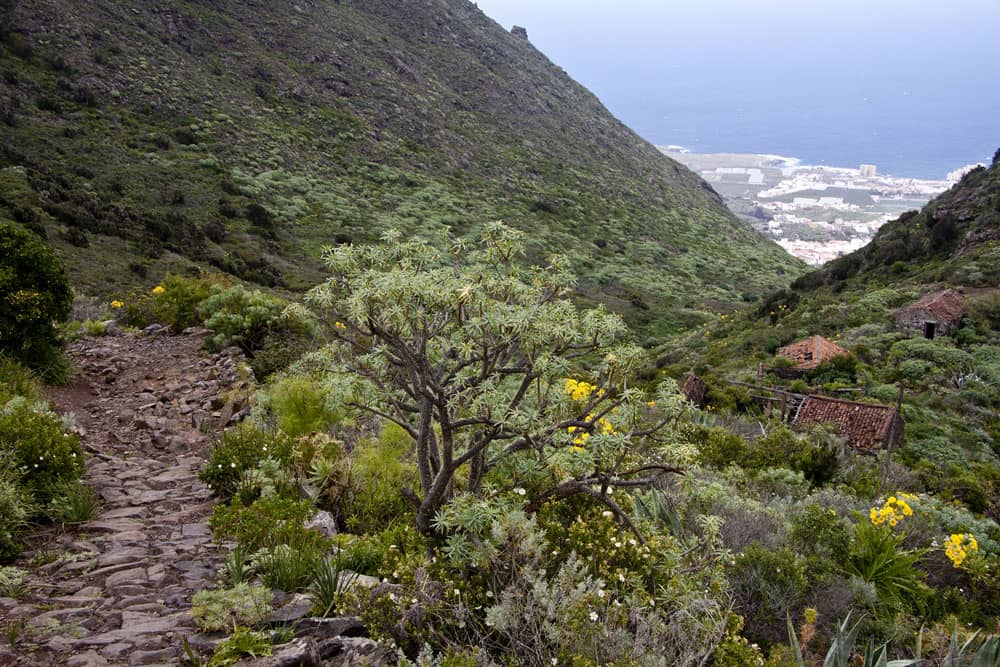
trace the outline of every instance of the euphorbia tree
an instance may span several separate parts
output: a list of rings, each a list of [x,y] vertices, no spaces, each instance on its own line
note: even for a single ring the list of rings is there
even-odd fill
[[[674,469],[657,458],[655,437],[677,417],[684,401],[666,386],[653,399],[626,384],[641,355],[639,348],[619,342],[627,330],[619,317],[600,308],[580,312],[566,297],[575,282],[566,258],[555,256],[545,266],[524,265],[521,234],[499,222],[486,226],[481,245],[472,251],[455,241],[451,258],[426,242],[388,233],[380,246],[341,246],[328,250],[325,260],[333,276],[308,294],[307,302],[327,319],[336,339],[325,351],[331,377],[345,404],[394,422],[413,436],[421,489],[406,491],[416,504],[416,527],[425,534],[432,533],[435,515],[456,493],[479,495],[516,490],[529,510],[548,500],[583,493],[599,499],[627,523],[627,515],[609,493],[616,487],[639,487]],[[490,474],[500,468],[507,474],[499,482]]]

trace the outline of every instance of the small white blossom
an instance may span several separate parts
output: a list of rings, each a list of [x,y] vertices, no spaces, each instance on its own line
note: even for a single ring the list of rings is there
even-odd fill
[[[599,618],[598,613],[593,611],[589,613],[589,617],[592,622],[597,622]]]
[[[517,495],[524,496],[526,495],[526,491],[523,487],[518,487],[513,489],[513,490]]]

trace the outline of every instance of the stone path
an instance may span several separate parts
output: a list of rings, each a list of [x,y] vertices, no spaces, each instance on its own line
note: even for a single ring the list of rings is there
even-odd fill
[[[199,353],[203,332],[193,331],[173,337],[154,330],[143,336],[120,334],[87,339],[72,345],[68,352],[81,368],[81,375],[69,386],[54,389],[49,396],[55,410],[73,414],[88,458],[85,481],[99,492],[104,505],[96,519],[67,532],[53,527],[39,534],[17,564],[31,571],[30,593],[19,601],[0,598],[0,625],[6,630],[0,638],[0,665],[48,665],[83,666],[181,664],[181,640],[198,632],[189,611],[192,593],[211,585],[224,552],[213,544],[208,521],[213,506],[208,488],[198,479],[202,452],[214,433],[245,415],[252,385],[238,376],[239,354],[233,350],[209,357]]]

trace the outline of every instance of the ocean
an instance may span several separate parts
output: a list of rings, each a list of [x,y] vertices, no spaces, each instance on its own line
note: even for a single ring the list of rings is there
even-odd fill
[[[860,163],[875,164],[881,174],[938,179],[970,163],[989,162],[1000,143],[1000,38],[1000,3],[996,0],[809,0],[701,0],[697,2],[626,0],[611,4],[597,0],[478,0],[481,9],[508,28],[513,24],[526,26],[531,43],[600,98],[610,111],[653,144],[682,146],[694,152],[737,152],[778,154],[801,159],[803,163],[856,168]]]
[[[605,95],[605,104],[622,120],[653,144],[680,146],[694,153],[762,153],[796,157],[806,164],[855,167],[863,163],[876,165],[880,173],[906,177],[942,179],[953,170],[978,162],[989,163],[1000,144],[1000,132],[997,127],[1000,98],[991,105],[983,103],[956,110],[953,99],[925,90],[908,91],[878,90],[836,99],[774,99],[774,95],[705,90],[699,82],[686,83],[675,79],[662,90],[649,91],[643,104],[631,104]],[[997,89],[983,94],[998,95]]]

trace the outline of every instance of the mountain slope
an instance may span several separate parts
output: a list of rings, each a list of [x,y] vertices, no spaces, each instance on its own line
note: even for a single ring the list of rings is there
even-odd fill
[[[475,234],[479,223],[499,217],[527,232],[536,258],[557,248],[574,258],[584,298],[603,300],[650,331],[655,316],[673,323],[680,309],[747,299],[782,284],[802,266],[731,215],[708,185],[617,122],[596,98],[541,55],[523,35],[508,33],[465,0],[318,0],[293,3],[171,0],[159,3],[68,0],[5,1],[0,93],[4,140],[0,161],[0,212],[43,231],[61,245],[79,286],[87,292],[110,295],[168,270],[207,264],[266,285],[299,289],[316,281],[318,249],[329,242],[370,242],[391,226],[433,237]]]
[[[974,170],[919,212],[909,213],[884,226],[869,245],[793,282],[792,289],[775,292],[760,304],[734,315],[722,316],[662,351],[659,372],[679,377],[692,368],[709,380],[709,403],[718,409],[757,410],[750,391],[725,383],[731,380],[890,404],[896,401],[901,388],[906,440],[891,456],[898,466],[891,474],[908,485],[963,502],[976,511],[1000,520],[1000,150],[991,167]],[[790,364],[776,356],[780,347],[816,334],[828,337],[851,353],[827,361],[793,382],[772,369]],[[899,311],[948,288],[960,295],[959,312],[940,310],[916,320],[895,317]],[[926,317],[948,321],[948,329],[935,328],[933,339],[926,338]]]

